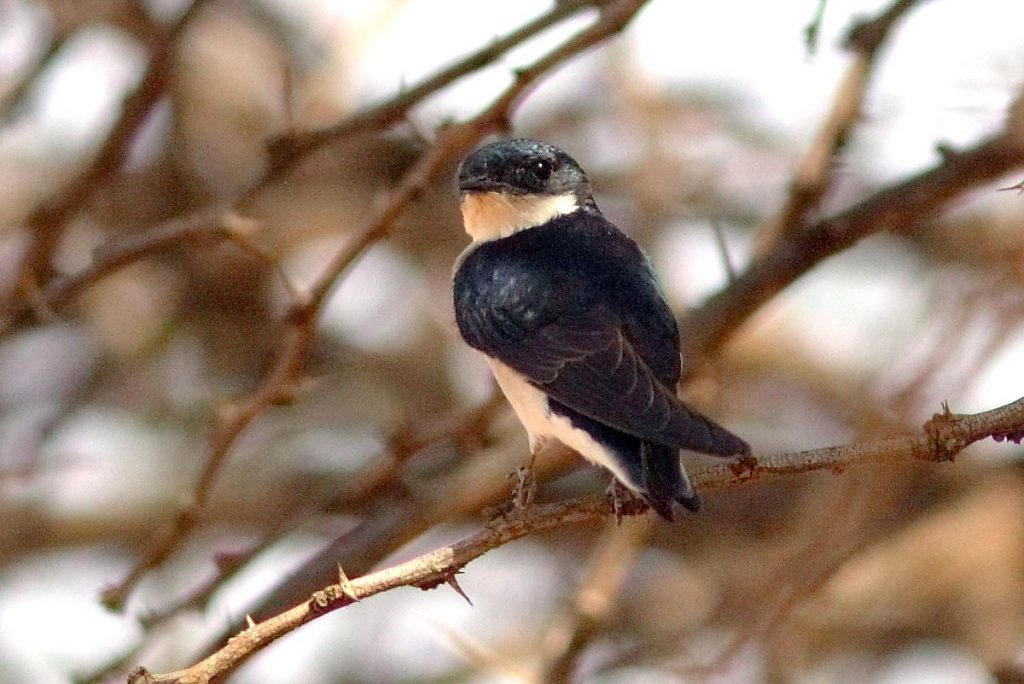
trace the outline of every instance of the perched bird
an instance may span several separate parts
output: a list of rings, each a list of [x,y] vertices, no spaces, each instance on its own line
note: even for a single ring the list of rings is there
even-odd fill
[[[487,144],[469,155],[459,167],[458,182],[464,227],[473,242],[458,258],[453,284],[455,317],[463,339],[486,356],[498,383],[528,433],[533,452],[548,438],[555,438],[594,463],[606,467],[625,486],[642,496],[664,519],[673,520],[673,501],[695,512],[700,502],[680,461],[680,449],[727,457],[750,453],[746,442],[681,402],[675,393],[681,374],[680,340],[676,321],[661,291],[650,261],[636,243],[605,218],[595,203],[587,176],[574,159],[553,145],[524,138]]]

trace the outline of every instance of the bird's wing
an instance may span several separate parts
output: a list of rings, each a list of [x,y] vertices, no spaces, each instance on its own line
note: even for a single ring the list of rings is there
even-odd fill
[[[748,452],[747,444],[706,417],[682,405],[671,388],[665,386],[638,353],[620,316],[610,306],[596,299],[583,283],[509,264],[481,266],[484,276],[471,273],[478,263],[471,256],[456,275],[456,319],[466,342],[520,373],[558,402],[599,422],[642,439],[710,454],[729,456]]]
[[[605,424],[645,440],[706,453],[727,456],[745,453],[749,450],[746,443],[709,419],[682,404],[671,389],[662,384],[640,356],[615,315],[603,308],[598,308],[581,317],[551,323],[524,337],[505,363],[522,372],[552,397],[567,406]]]

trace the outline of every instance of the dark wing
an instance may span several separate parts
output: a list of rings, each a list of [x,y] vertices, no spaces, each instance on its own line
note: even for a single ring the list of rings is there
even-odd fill
[[[645,440],[711,454],[728,456],[747,452],[748,446],[716,423],[680,404],[673,387],[667,387],[640,355],[630,337],[630,326],[594,284],[574,270],[512,258],[506,246],[482,245],[467,256],[458,269],[454,283],[456,320],[467,343],[519,372],[562,404],[599,422]]]
[[[645,440],[710,454],[729,456],[748,452],[745,443],[709,419],[683,405],[673,391],[659,381],[624,333],[620,320],[605,308],[596,308],[583,317],[561,319],[547,325],[524,337],[521,345],[503,361],[526,375],[553,398],[575,410],[612,427]]]

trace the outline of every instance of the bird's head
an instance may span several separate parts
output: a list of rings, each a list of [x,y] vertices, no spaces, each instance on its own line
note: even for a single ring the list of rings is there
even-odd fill
[[[506,237],[520,230],[544,224],[557,216],[570,213],[593,203],[589,181],[575,160],[559,148],[549,144],[527,139],[516,139],[487,144],[476,150],[463,161],[458,171],[458,184],[465,227],[475,242]]]

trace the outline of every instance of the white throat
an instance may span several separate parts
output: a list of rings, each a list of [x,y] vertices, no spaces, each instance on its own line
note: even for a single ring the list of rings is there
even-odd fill
[[[574,193],[553,196],[535,195],[515,195],[499,192],[472,192],[462,195],[461,208],[465,229],[475,243],[507,237],[518,231],[541,225],[558,216],[571,213],[580,207]]]

